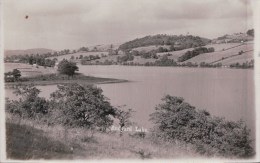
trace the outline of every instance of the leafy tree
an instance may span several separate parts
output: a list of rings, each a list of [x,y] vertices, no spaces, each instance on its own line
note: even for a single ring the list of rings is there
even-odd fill
[[[251,29],[247,31],[247,35],[254,37],[254,29]]]
[[[14,78],[12,72],[7,72],[5,73],[4,74],[4,78],[5,82],[14,82]]]
[[[130,119],[132,115],[133,111],[132,109],[128,109],[127,111],[117,108],[119,109],[116,109],[116,114],[115,114],[116,116],[115,117],[119,120],[120,132],[120,138],[123,134],[123,128],[129,126],[131,123]]]
[[[175,48],[173,44],[171,45],[170,46],[170,51],[175,51]]]
[[[13,69],[13,71],[12,72],[8,72],[4,73],[4,76],[5,82],[11,82],[18,81],[21,76],[21,72],[17,69]]]
[[[72,78],[75,73],[75,71],[78,71],[78,66],[77,68],[76,63],[68,61],[69,60],[63,59],[58,65],[58,71],[62,74],[68,75],[69,78],[71,76]]]
[[[89,52],[88,51],[90,50],[86,47],[82,47],[78,50],[81,51]]]
[[[56,118],[57,122],[66,126],[72,126],[83,127],[93,129],[98,127],[105,131],[105,130],[112,125],[113,121],[110,116],[115,116],[115,110],[106,99],[102,92],[100,88],[95,87],[91,85],[84,86],[77,84],[68,84],[66,85],[58,85],[58,90],[51,94],[52,101],[56,104],[55,109],[57,113]]]
[[[21,72],[17,69],[13,69],[13,70],[12,74],[15,80],[17,81],[21,76]]]

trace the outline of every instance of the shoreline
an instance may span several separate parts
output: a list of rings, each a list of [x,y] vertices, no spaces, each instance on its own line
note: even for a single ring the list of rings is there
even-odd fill
[[[9,89],[19,84],[31,84],[31,83],[37,86],[55,85],[62,84],[78,83],[79,84],[105,84],[120,83],[129,82],[131,81],[121,79],[105,78],[98,77],[86,76],[82,76],[86,78],[84,79],[78,79],[60,80],[61,79],[55,80],[35,80],[29,81],[11,82],[5,82],[5,89]]]

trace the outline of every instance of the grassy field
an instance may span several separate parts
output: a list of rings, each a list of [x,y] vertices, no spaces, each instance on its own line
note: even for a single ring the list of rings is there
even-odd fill
[[[119,132],[111,131],[107,133],[96,132],[92,138],[90,131],[80,128],[74,128],[68,129],[66,133],[65,130],[62,126],[50,126],[42,125],[32,121],[26,120],[22,120],[19,124],[9,116],[7,119],[6,127],[7,141],[7,157],[13,159],[19,159],[23,160],[30,159],[125,159],[123,158],[132,159],[144,159],[159,158],[157,159],[178,158],[201,157],[191,146],[176,142],[174,143],[168,143],[151,139],[148,132],[147,137],[142,138],[129,133],[125,132],[122,137],[119,136]]]
[[[222,60],[223,61],[215,62],[218,63],[222,63],[222,65],[229,65],[235,63],[239,63],[241,64],[246,62],[246,61],[250,62],[253,58],[253,51],[249,51],[251,52],[247,52],[241,55],[236,56]]]
[[[13,71],[13,69],[17,69],[21,71],[21,75],[24,77],[33,76],[43,75],[45,74],[56,73],[56,69],[49,67],[44,68],[43,66],[38,66],[38,68],[35,66],[33,66],[28,64],[20,63],[6,63],[4,64],[5,70],[5,72]]]
[[[77,52],[77,53],[65,55],[52,57],[49,57],[49,59],[57,58],[59,62],[60,61],[64,59],[70,60],[68,59],[72,58],[70,57],[73,56],[75,57],[74,61],[77,61],[76,59],[77,56],[79,58],[81,54],[84,58],[84,56],[95,55],[93,56],[99,55],[101,58],[101,54],[107,55],[109,53],[107,52],[84,52],[86,53],[82,52]],[[79,62],[79,59],[78,61]]]
[[[238,54],[240,51],[244,51],[245,52],[250,50],[253,50],[253,44],[244,44],[246,45],[238,46],[238,47],[227,50],[222,51],[218,51],[211,53],[207,53],[201,54],[186,61],[184,62],[189,62],[198,63],[203,62],[210,63],[221,59],[226,57],[230,57],[230,56]],[[253,58],[253,51],[251,53],[252,60]]]
[[[114,61],[112,62],[117,62],[117,57],[121,55],[111,55],[113,56],[109,56],[102,58],[101,58],[97,60],[91,61],[94,62],[96,61],[105,62],[105,60]]]

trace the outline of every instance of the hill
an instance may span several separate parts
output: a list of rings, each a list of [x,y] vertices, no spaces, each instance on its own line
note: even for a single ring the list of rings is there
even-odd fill
[[[249,41],[253,41],[254,37],[250,34],[250,31],[249,34],[245,33],[241,33],[227,34],[225,35],[212,40],[212,43],[240,43]]]
[[[34,49],[18,50],[5,50],[4,53],[5,56],[19,55],[30,54],[42,54],[51,53],[55,52],[55,51],[51,49],[41,48],[34,48]]]
[[[237,43],[237,45],[235,44],[231,44],[231,46],[219,51],[216,51],[212,53],[207,53],[201,54],[186,61],[185,62],[199,63],[204,62],[211,64],[214,63],[221,63],[225,65],[228,65],[232,63],[236,63],[236,59],[233,58],[239,58],[239,62],[245,62],[249,59],[253,59],[253,44],[252,42],[248,42],[248,43],[241,44]],[[217,48],[219,45],[220,44],[215,44],[211,46]],[[242,50],[244,54],[238,55]],[[228,62],[226,61],[227,59],[228,61]],[[230,44],[225,44],[228,45]]]
[[[121,44],[122,43],[116,43],[114,44],[104,44],[91,46],[86,47],[91,51],[96,50],[100,52],[106,52],[112,49],[114,49],[112,50],[118,49]]]
[[[176,36],[178,35],[171,35],[159,34],[157,35],[151,36],[147,36],[142,38],[138,38],[134,40],[127,42],[119,46],[119,49],[122,50],[127,50],[140,47],[155,45],[159,46],[160,45],[171,45],[175,47],[173,48],[183,49],[201,46],[203,46],[209,43],[210,41],[210,39],[203,38],[198,36],[186,35],[182,35]]]

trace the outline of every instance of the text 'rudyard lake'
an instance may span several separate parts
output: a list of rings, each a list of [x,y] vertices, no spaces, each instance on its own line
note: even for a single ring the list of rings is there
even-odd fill
[[[111,127],[111,131],[119,131],[134,132],[148,132],[148,129],[144,128],[145,127],[132,126],[120,128],[121,127],[117,126],[112,125]]]

